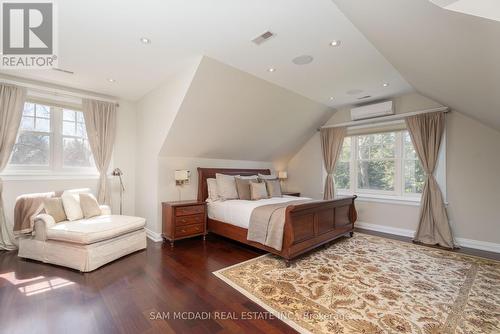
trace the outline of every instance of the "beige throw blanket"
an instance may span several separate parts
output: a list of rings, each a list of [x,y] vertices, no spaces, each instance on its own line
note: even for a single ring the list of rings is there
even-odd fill
[[[265,205],[257,207],[251,213],[247,236],[247,240],[257,242],[280,251],[282,250],[282,246],[284,233],[284,228],[286,216],[286,208],[290,205],[296,205],[308,202],[312,202],[312,200],[298,200],[294,201]]]
[[[43,198],[58,197],[62,195],[62,190],[57,192],[39,193],[23,195],[18,197],[16,201],[14,212],[14,226],[13,231],[16,236],[23,234],[28,234],[32,233],[34,225],[34,218],[44,210],[43,203]]]

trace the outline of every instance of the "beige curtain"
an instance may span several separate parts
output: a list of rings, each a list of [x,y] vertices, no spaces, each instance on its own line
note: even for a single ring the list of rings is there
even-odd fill
[[[411,137],[414,146],[426,174],[426,179],[423,190],[421,201],[419,224],[414,240],[419,242],[451,248],[455,246],[452,235],[440,188],[433,174],[437,163],[440,146],[445,128],[445,114],[442,112],[429,113],[406,117],[405,121]]]
[[[83,99],[83,112],[90,145],[97,168],[100,174],[100,178],[97,197],[99,203],[110,204],[110,191],[107,173],[111,159],[115,139],[116,127],[116,104],[112,103],[87,99]]]
[[[18,130],[20,125],[24,104],[26,97],[26,89],[21,87],[10,85],[0,84],[0,172],[4,169],[8,162],[14,145],[16,140]],[[11,250],[16,249],[12,228],[8,227],[3,206],[2,192],[3,188],[1,177],[0,180],[0,249]]]
[[[334,127],[330,128],[322,128],[320,131],[321,143],[324,165],[327,175],[324,188],[324,200],[334,199],[335,195],[334,177],[333,177],[337,160],[342,148],[343,143],[347,130],[345,127]]]

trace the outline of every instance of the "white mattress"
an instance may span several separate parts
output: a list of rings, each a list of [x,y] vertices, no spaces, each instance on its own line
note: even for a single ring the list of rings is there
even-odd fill
[[[240,227],[248,229],[251,214],[254,208],[265,205],[271,204],[282,203],[299,200],[306,200],[310,198],[302,197],[285,196],[283,197],[274,197],[269,199],[265,199],[253,201],[247,200],[231,200],[210,202],[206,204],[209,218],[227,223]]]

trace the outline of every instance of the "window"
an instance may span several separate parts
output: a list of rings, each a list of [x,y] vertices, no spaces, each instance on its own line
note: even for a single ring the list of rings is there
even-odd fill
[[[58,173],[85,172],[94,174],[96,171],[88,140],[82,111],[66,109],[39,103],[27,102],[24,107],[20,128],[7,170],[26,171],[37,171],[49,173]]]
[[[82,112],[63,109],[63,129],[62,134],[63,146],[63,167],[90,167],[93,165],[92,156],[89,145]]]
[[[24,109],[18,136],[9,164],[18,165],[48,167],[50,159],[51,127],[50,107],[49,106],[26,103]]]
[[[409,132],[405,130],[399,131],[357,135],[346,137],[337,163],[334,177],[338,194],[350,194],[354,193],[368,197],[378,197],[419,201],[425,181],[425,173],[414,149]],[[440,154],[440,159],[444,159],[444,154]]]

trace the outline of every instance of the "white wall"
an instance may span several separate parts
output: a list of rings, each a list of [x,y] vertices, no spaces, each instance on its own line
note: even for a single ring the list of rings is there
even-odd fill
[[[135,210],[137,215],[146,218],[148,229],[157,232],[162,231],[158,228],[160,220],[160,203],[158,199],[159,167],[159,153],[171,126],[175,118],[199,64],[200,59],[196,59],[193,63],[175,76],[171,78],[164,84],[151,92],[138,101],[137,106],[136,125],[137,129],[136,152],[135,160],[136,164]]]
[[[486,126],[460,113],[454,111],[447,114],[447,164],[446,172],[447,184],[448,212],[452,229],[456,237],[500,244],[500,178],[498,174],[500,167],[500,156],[497,152],[500,144],[500,132]],[[322,157],[320,147],[319,134],[315,134],[290,161],[288,165],[289,176],[288,185],[290,190],[300,191],[305,195],[315,198],[322,198],[323,187],[322,180]],[[358,200],[357,206],[359,217],[357,221],[392,228],[415,230],[418,223],[419,207],[414,205],[369,202]],[[439,104],[418,94],[407,94],[394,99],[396,112],[398,114],[438,107]],[[348,109],[340,109],[326,124],[336,124],[350,120]]]

